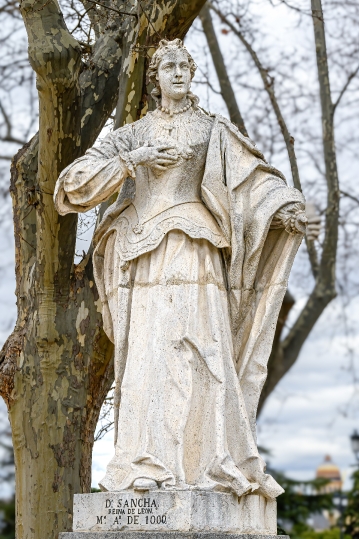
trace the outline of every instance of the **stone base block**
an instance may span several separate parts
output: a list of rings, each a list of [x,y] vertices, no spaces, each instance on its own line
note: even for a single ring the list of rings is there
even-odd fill
[[[106,492],[87,494],[77,494],[74,498],[74,512],[73,533],[84,532],[88,534],[72,536],[89,538],[88,532],[177,532],[193,532],[247,534],[267,536],[275,536],[277,529],[276,501],[267,499],[257,494],[251,494],[239,498],[232,493],[183,490],[158,490],[142,492],[128,490],[116,492]],[[71,539],[67,533],[66,539]],[[101,537],[96,533],[94,537]],[[121,536],[115,533],[116,538]]]
[[[288,535],[282,536],[274,535],[230,534],[217,533],[195,532],[115,532],[74,532],[70,533],[59,533],[59,539],[290,539]]]

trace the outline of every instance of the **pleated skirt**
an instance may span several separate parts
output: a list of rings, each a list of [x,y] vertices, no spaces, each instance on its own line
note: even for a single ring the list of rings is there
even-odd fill
[[[130,488],[137,478],[151,478],[162,488],[180,489],[231,490],[240,496],[249,490],[258,473],[263,474],[263,464],[252,436],[234,363],[230,319],[224,267],[220,251],[205,239],[192,239],[181,231],[174,230],[168,233],[157,248],[126,264],[116,251],[115,234],[108,239],[105,255],[105,288],[114,327],[116,386],[116,435],[115,454],[100,485],[105,490],[119,490]]]

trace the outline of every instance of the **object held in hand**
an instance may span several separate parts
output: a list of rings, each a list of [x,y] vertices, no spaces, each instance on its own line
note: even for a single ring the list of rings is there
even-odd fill
[[[315,205],[311,202],[307,202],[306,207],[306,213],[308,221],[307,230],[307,238],[309,241],[313,241],[317,240],[321,231],[321,216],[317,212]]]

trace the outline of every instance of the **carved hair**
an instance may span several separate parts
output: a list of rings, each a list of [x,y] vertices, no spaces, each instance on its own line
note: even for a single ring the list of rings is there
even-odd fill
[[[193,79],[197,66],[192,57],[180,39],[174,39],[173,41],[161,40],[158,47],[152,57],[149,66],[147,74],[149,82],[153,83],[155,86],[151,93],[158,106],[161,101],[161,91],[157,77],[159,65],[166,53],[176,50],[183,51],[187,56],[189,62],[191,77]],[[196,108],[200,99],[191,92],[188,92],[187,97],[192,103]]]

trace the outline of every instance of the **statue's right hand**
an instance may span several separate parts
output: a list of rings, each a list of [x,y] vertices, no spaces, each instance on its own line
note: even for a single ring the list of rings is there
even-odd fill
[[[162,143],[164,144],[156,144],[153,146],[143,146],[130,152],[131,161],[137,166],[142,165],[159,170],[166,170],[166,167],[174,164],[178,161],[179,157],[176,151],[172,154],[167,152],[170,150],[176,150],[176,148],[173,144],[168,143],[168,144]]]

